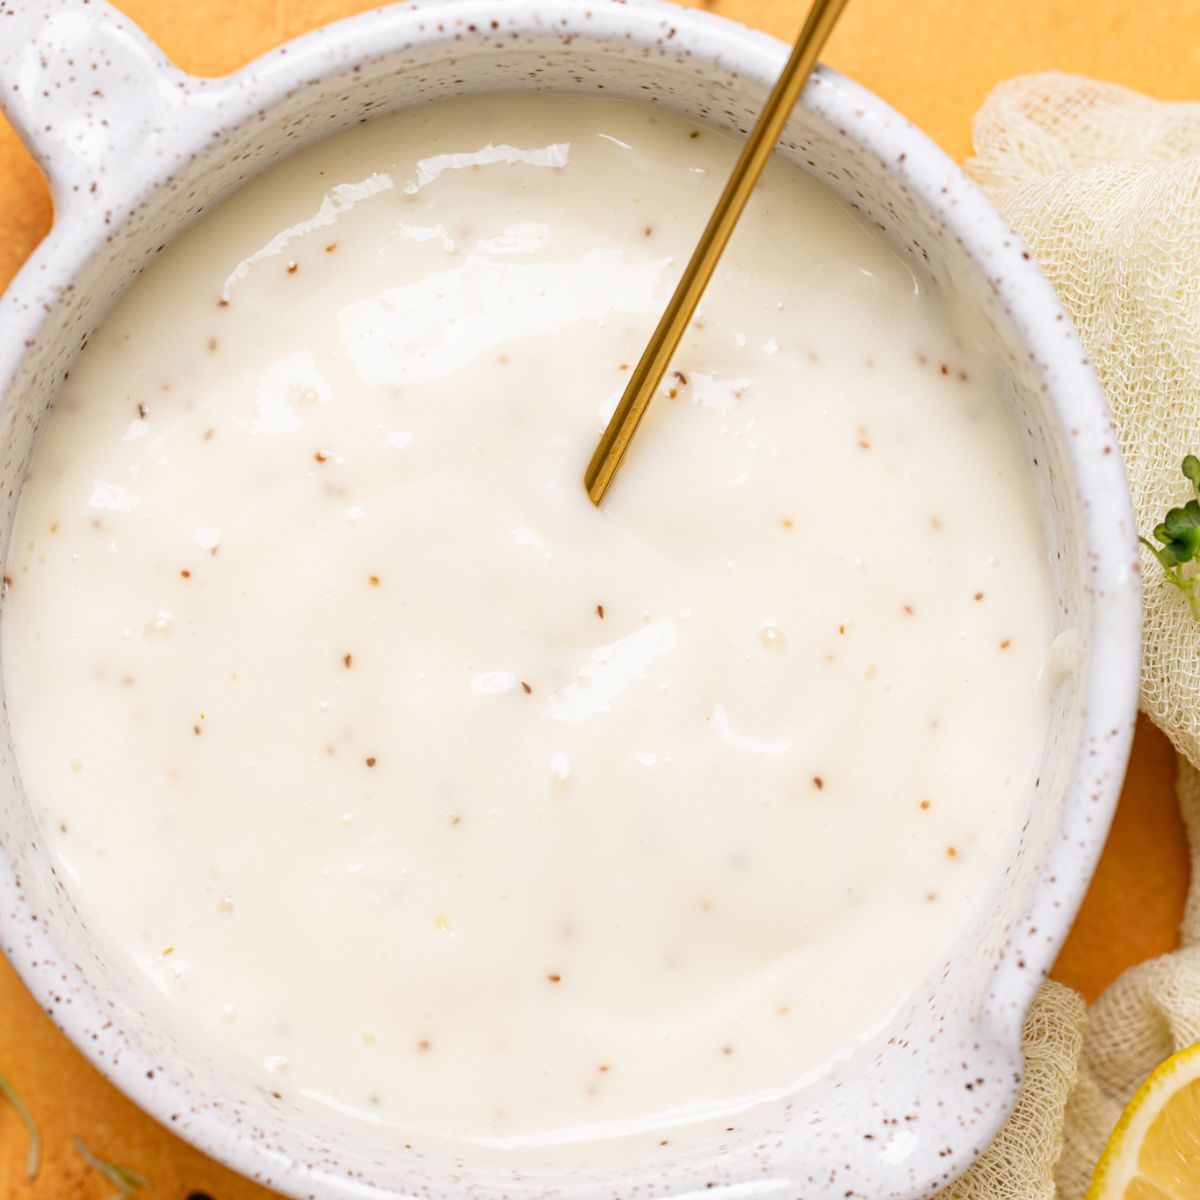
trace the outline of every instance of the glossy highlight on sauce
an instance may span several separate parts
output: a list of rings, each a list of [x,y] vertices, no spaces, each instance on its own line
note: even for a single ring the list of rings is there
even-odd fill
[[[278,1095],[386,1126],[508,1145],[593,1138],[729,1112],[801,1085],[878,1032],[944,957],[996,876],[1022,820],[1047,723],[1054,616],[1035,502],[984,337],[946,295],[824,188],[787,164],[772,163],[608,500],[594,511],[580,474],[732,162],[734,143],[650,106],[598,99],[507,95],[449,101],[379,119],[313,147],[253,182],[166,250],[105,321],[74,367],[37,450],[7,562],[3,655],[14,739],[27,792],[86,922],[184,1036]]]

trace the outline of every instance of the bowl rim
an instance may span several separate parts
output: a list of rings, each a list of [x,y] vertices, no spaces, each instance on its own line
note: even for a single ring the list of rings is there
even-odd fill
[[[1093,583],[1083,736],[1060,818],[1026,917],[1043,935],[1027,944],[1014,937],[992,972],[997,982],[985,1030],[1019,1060],[1023,1016],[1069,929],[1101,852],[1120,789],[1137,709],[1141,616],[1140,566],[1132,504],[1107,404],[1061,303],[1023,245],[978,188],[934,142],[866,88],[821,66],[800,101],[901,176],[918,202],[942,218],[992,285],[1048,385],[1048,406],[1061,426],[1072,431],[1065,448],[1085,524],[1078,534],[1086,549]],[[101,0],[48,0],[44,11],[79,14],[87,4],[87,38],[118,42],[122,56],[142,69],[133,82],[155,77],[165,83],[160,99],[178,119],[161,137],[173,153],[152,169],[141,159],[118,167],[126,220],[210,139],[247,123],[308,83],[412,46],[445,44],[455,28],[496,16],[499,0],[426,0],[361,13],[295,38],[222,78],[199,78],[177,71],[135,25]],[[71,1007],[55,1004],[63,964],[45,922],[30,923],[32,911],[9,857],[0,853],[0,942],[27,987],[72,1041],[125,1095],[193,1145],[253,1180],[272,1168],[271,1186],[340,1200],[358,1187],[322,1165],[295,1161],[204,1106],[191,1107],[192,1091],[163,1078],[147,1078],[146,1062],[128,1051],[114,1061],[83,1033],[111,1019],[92,990],[84,986]],[[711,13],[656,0],[591,0],[585,11],[577,0],[510,1],[502,7],[524,33],[545,32],[561,22],[597,39],[642,49],[669,24],[701,59],[716,62],[732,76],[768,83],[782,65],[788,47],[773,37]],[[14,109],[6,96],[10,114],[51,181],[57,210],[53,231],[19,272],[0,305],[0,390],[14,377],[42,315],[36,297],[67,288],[106,236],[93,207],[78,196],[79,162],[60,144],[45,141],[32,118],[43,108]],[[117,118],[145,97],[132,85],[107,101]],[[989,1114],[992,1134],[1008,1115],[1008,1103]],[[37,968],[37,961],[60,962],[54,974]],[[186,1126],[171,1123],[180,1110],[190,1113]],[[963,1170],[969,1156],[959,1153],[955,1166]],[[1091,783],[1082,784],[1085,755]],[[385,1195],[372,1187],[361,1195]]]

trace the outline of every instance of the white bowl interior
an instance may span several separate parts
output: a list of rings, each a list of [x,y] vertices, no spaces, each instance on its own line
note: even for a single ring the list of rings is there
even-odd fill
[[[720,1127],[673,1131],[665,1148],[657,1135],[634,1148],[637,1167],[623,1172],[601,1168],[578,1147],[519,1154],[431,1142],[405,1132],[313,1121],[309,1111],[227,1076],[140,1006],[140,992],[89,935],[52,865],[24,795],[6,727],[0,742],[0,840],[16,871],[24,904],[5,916],[7,943],[36,990],[92,1057],[171,1127],[267,1182],[300,1195],[512,1195],[684,1194],[728,1185],[766,1195],[910,1197],[955,1174],[986,1145],[1016,1093],[1022,1013],[1064,933],[1090,865],[1090,843],[1055,901],[1063,910],[1040,929],[1038,895],[1053,871],[1068,798],[1097,792],[1095,839],[1102,839],[1113,782],[1087,778],[1084,716],[1092,655],[1092,560],[1080,531],[1088,524],[1069,441],[1050,396],[1073,386],[1030,349],[1028,316],[1012,315],[997,275],[1021,260],[991,216],[980,237],[994,242],[995,262],[980,262],[978,245],[947,215],[970,191],[962,177],[899,118],[843,80],[826,73],[812,85],[780,151],[833,189],[925,269],[943,292],[984,313],[1009,404],[1027,445],[1030,485],[1040,490],[1061,624],[1080,633],[1082,666],[1059,686],[1041,773],[1018,844],[962,939],[891,1028],[791,1101],[761,1105]],[[548,5],[543,18],[512,18],[509,5],[460,4],[427,10],[425,29],[412,12],[376,29],[366,58],[352,28],[328,36],[302,77],[278,55],[235,80],[195,86],[195,100],[226,133],[195,140],[198,153],[171,178],[146,188],[130,215],[120,214],[29,346],[1,409],[0,536],[6,546],[37,433],[77,352],[114,300],[181,228],[277,158],[373,114],[467,92],[518,88],[601,92],[661,104],[724,129],[745,131],[780,60],[774,44],[693,13],[676,35],[669,9],[599,4],[596,18],[575,4],[569,22]],[[1057,312],[1047,292],[1035,316]],[[1075,355],[1074,334],[1064,321],[1060,332]],[[320,947],[314,947],[312,971],[322,972]]]

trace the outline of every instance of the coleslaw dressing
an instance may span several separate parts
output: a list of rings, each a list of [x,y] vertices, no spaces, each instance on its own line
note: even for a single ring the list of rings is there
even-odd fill
[[[104,322],[74,367],[38,447],[8,557],[2,645],[13,734],[29,798],[87,923],[182,1034],[282,1096],[405,1128],[511,1144],[589,1137],[728,1110],[799,1085],[879,1030],[945,956],[998,873],[1024,814],[1048,719],[1053,607],[1037,513],[1020,442],[974,319],[823,187],[784,162],[772,163],[607,502],[593,511],[579,477],[733,159],[734,143],[648,104],[507,94],[443,102],[371,122],[313,147],[258,178],[169,247]]]

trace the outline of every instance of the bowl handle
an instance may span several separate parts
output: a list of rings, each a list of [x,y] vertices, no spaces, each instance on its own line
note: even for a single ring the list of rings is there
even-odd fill
[[[195,80],[173,66],[141,30],[103,0],[0,0],[0,108],[10,120],[49,180],[58,221],[86,196],[92,212],[129,201],[154,158],[161,168],[165,141],[185,117],[186,98]]]

